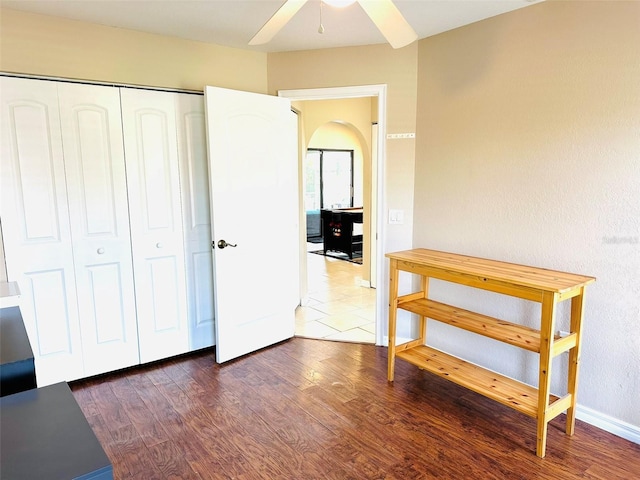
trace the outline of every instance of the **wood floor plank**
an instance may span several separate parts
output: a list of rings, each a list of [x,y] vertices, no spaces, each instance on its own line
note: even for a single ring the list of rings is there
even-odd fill
[[[124,411],[120,406],[118,399],[114,394],[108,381],[96,383],[90,390],[94,405],[96,406],[105,423],[111,428],[117,429],[131,424],[130,420]]]
[[[79,399],[78,403],[84,415],[88,418],[100,414],[100,410],[96,405],[93,399],[92,394],[92,390],[89,388],[79,388],[74,391],[75,398]],[[85,381],[86,386],[91,385],[90,381]]]
[[[113,445],[118,451],[117,457],[118,459],[117,465],[114,464],[115,477],[119,478],[122,474],[122,478],[133,477],[141,473],[148,473],[149,476],[158,478],[163,475],[152,458],[147,446],[142,439],[133,425],[128,425],[112,431]]]
[[[110,383],[110,387],[114,394],[119,400],[120,406],[124,411],[144,443],[149,447],[169,440],[167,433],[163,428],[161,422],[148,422],[149,411],[147,406],[139,396],[126,377],[114,379]]]
[[[549,424],[546,458],[535,456],[535,420],[404,362],[398,362],[393,384],[386,381],[386,349],[373,346],[296,338],[222,365],[215,364],[215,352],[210,349],[129,370],[72,383],[72,391],[113,464],[115,480],[216,479],[254,480],[261,479],[488,479],[621,479],[640,478],[640,446],[578,421],[574,437],[565,435],[562,414]]]
[[[86,417],[88,422],[95,434],[98,440],[102,446],[108,458],[112,459],[115,458],[122,459],[122,454],[114,439],[113,435],[114,431],[108,428],[100,414],[95,415]],[[114,466],[114,473],[118,472],[118,478],[125,478],[128,476],[129,472],[125,464],[118,462],[118,464]]]
[[[149,447],[150,455],[155,465],[166,478],[172,478],[179,479],[185,476],[189,477],[193,477],[197,474],[191,468],[185,457],[186,451],[181,449],[172,441],[166,441]]]

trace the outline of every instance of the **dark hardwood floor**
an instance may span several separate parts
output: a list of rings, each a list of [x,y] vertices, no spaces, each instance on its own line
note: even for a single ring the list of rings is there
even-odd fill
[[[73,383],[72,391],[113,464],[116,479],[424,479],[640,479],[640,446],[578,421],[574,437],[563,434],[563,415],[550,423],[546,457],[542,460],[535,455],[535,420],[398,360],[394,384],[386,381],[386,348],[364,345],[296,338],[219,367],[214,361],[214,352],[209,350],[126,371]]]

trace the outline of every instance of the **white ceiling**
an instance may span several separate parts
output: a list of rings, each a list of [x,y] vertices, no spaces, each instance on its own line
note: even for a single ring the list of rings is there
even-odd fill
[[[357,3],[341,9],[323,5],[324,34],[318,34],[320,0],[309,0],[287,25],[266,45],[249,47],[248,42],[282,4],[284,0],[51,0],[0,0],[1,7],[61,17],[129,29],[256,51],[275,52],[385,43],[385,39]],[[395,0],[395,4],[417,33],[420,39],[536,3],[544,0]]]

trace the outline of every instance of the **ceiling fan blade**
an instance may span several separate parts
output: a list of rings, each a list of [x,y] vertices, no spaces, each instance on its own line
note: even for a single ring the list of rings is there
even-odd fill
[[[275,13],[249,42],[249,45],[259,45],[264,44],[270,41],[284,26],[300,9],[308,0],[287,0]]]
[[[389,43],[394,48],[401,48],[417,40],[418,36],[391,0],[358,0],[358,2]]]

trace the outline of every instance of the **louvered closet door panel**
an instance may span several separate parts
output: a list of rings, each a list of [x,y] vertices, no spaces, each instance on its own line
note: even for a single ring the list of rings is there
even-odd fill
[[[121,119],[119,89],[106,86],[61,83],[58,88],[74,256],[85,370],[85,375],[89,376],[130,366],[139,363],[134,287]]]
[[[56,83],[52,82],[2,77],[0,81],[1,91],[1,206],[2,224],[8,279],[18,283],[22,293],[21,308],[35,357],[37,380],[39,387],[60,381],[77,379],[83,376],[83,365],[68,211]]]
[[[175,95],[182,200],[183,208],[183,222],[185,241],[185,255],[187,286],[190,349],[193,350],[214,345],[214,317],[212,255],[209,199],[208,166],[206,148],[206,136],[204,112],[204,99],[202,95],[180,94]]]
[[[131,227],[132,246],[137,306],[138,330],[141,362],[147,362],[186,352],[189,348],[188,339],[184,250],[176,135],[174,95],[161,92],[121,89],[121,99]]]

